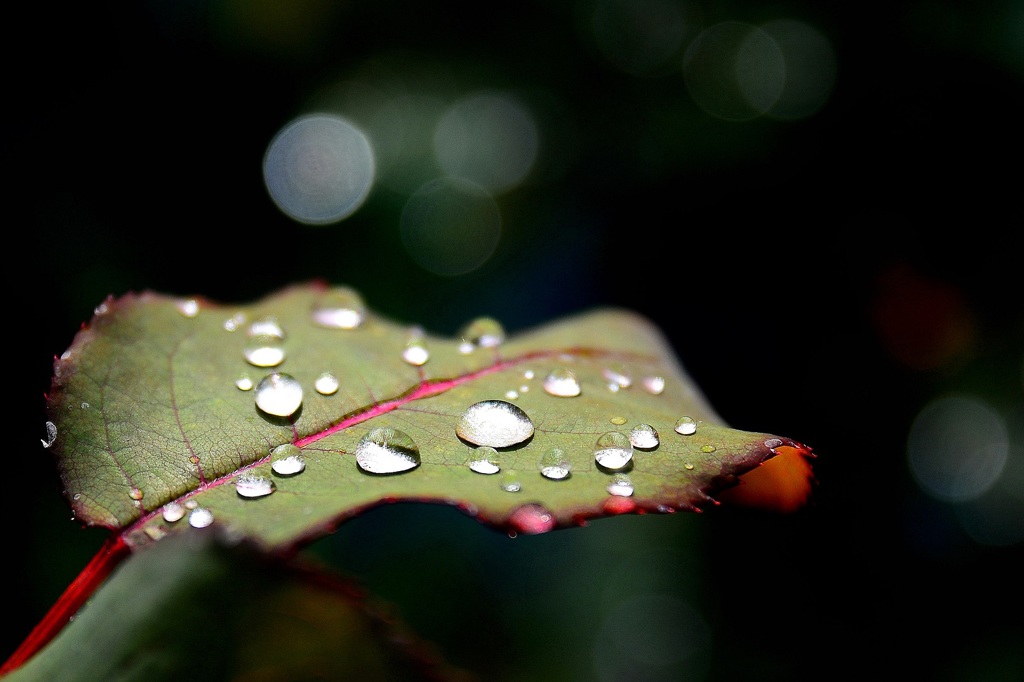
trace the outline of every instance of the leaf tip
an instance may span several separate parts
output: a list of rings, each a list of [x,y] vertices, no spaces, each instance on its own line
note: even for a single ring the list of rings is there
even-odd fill
[[[790,445],[779,445],[772,450],[776,454],[757,467],[740,476],[738,485],[720,492],[717,500],[728,504],[784,513],[791,513],[803,507],[809,499],[815,481],[809,460],[816,456],[808,446],[794,442]]]

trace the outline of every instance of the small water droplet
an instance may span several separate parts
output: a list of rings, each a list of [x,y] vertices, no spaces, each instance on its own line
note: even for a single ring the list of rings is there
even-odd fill
[[[688,470],[692,470],[694,469],[694,465],[691,463],[686,463],[684,466],[684,468]]]
[[[40,439],[44,448],[49,448],[55,442],[57,435],[57,429],[54,423],[50,421],[46,421],[45,426],[47,437],[46,439]]]
[[[431,356],[424,340],[420,338],[415,338],[407,342],[406,346],[402,353],[402,359],[409,364],[415,366],[421,366],[427,362]]]
[[[625,371],[618,368],[613,368],[609,367],[602,370],[602,374],[609,383],[610,390],[614,384],[615,390],[622,388],[629,388],[632,384],[632,379]]]
[[[463,355],[468,355],[472,353],[475,349],[474,345],[468,341],[462,340],[458,345],[458,352]]]
[[[82,402],[80,406],[82,410],[87,409],[91,408],[90,407],[90,404],[87,402]]]
[[[243,374],[236,379],[235,385],[239,390],[244,391],[248,391],[253,389],[254,385],[253,381],[247,374]]]
[[[620,469],[628,465],[632,458],[633,452],[633,446],[628,437],[618,431],[610,431],[602,435],[597,441],[594,455],[596,463],[606,469],[614,470]]]
[[[268,316],[252,322],[247,331],[247,335],[252,338],[261,337],[272,337],[282,341],[285,337],[285,332],[275,317]]]
[[[199,303],[194,299],[189,299],[178,302],[177,307],[180,313],[186,317],[191,318],[197,316],[199,309]]]
[[[362,298],[355,290],[345,287],[335,287],[324,293],[315,303],[312,310],[312,319],[317,325],[327,328],[349,330],[355,329],[362,325],[366,316],[366,307]]]
[[[474,449],[471,455],[467,466],[473,471],[480,474],[491,475],[500,471],[500,456],[495,448],[488,446],[481,446]]]
[[[514,471],[503,473],[499,481],[500,488],[505,491],[515,493],[520,492],[522,487],[518,474]]]
[[[695,433],[697,429],[697,422],[692,418],[688,416],[683,416],[677,420],[674,426],[674,430],[681,435],[691,435]]]
[[[634,486],[629,476],[624,474],[616,474],[607,486],[607,491],[612,495],[617,496],[628,497],[634,495]]]
[[[256,405],[263,411],[271,415],[282,417],[288,417],[295,413],[302,404],[303,392],[300,384],[294,377],[285,373],[275,372],[261,379],[256,388],[255,395]]]
[[[185,511],[184,507],[179,502],[169,502],[163,506],[162,511],[163,519],[168,522],[173,523],[184,517]]]
[[[484,400],[471,405],[460,418],[456,426],[456,432],[459,437],[477,445],[496,447],[508,447],[522,442],[534,435],[534,426],[528,415],[518,406],[503,400]]]
[[[420,465],[420,454],[417,446],[410,436],[403,432],[389,427],[381,427],[373,429],[361,438],[356,448],[356,462],[363,471],[376,474],[389,474],[405,472]]]
[[[466,325],[461,331],[461,337],[475,346],[483,348],[495,348],[505,341],[505,331],[502,325],[496,319],[489,317],[478,317]]]
[[[270,494],[274,492],[276,487],[273,481],[268,478],[254,474],[246,473],[236,478],[235,483],[236,491],[239,496],[250,498],[262,497]]]
[[[161,539],[167,535],[167,531],[158,526],[148,526],[143,529],[146,534],[150,539],[155,541]]]
[[[635,426],[630,433],[629,438],[634,447],[641,449],[652,449],[657,447],[660,443],[658,431],[652,426],[646,423],[642,423]]]
[[[305,466],[304,457],[300,448],[293,444],[289,443],[285,443],[276,447],[271,451],[272,469],[277,475],[288,476],[299,473],[304,470]]]
[[[78,500],[82,498],[81,493],[76,493],[73,497],[74,500]]]
[[[339,388],[339,381],[335,375],[327,371],[323,371],[316,379],[314,385],[317,392],[324,395],[331,395],[337,392]]]
[[[98,316],[103,315],[107,313],[109,309],[109,307],[106,301],[102,302],[94,308],[94,314]]]
[[[553,515],[545,508],[535,503],[531,503],[522,506],[513,511],[509,518],[509,524],[514,531],[532,535],[546,533],[553,529],[556,522]]]
[[[710,444],[706,444],[701,446],[700,450],[704,453],[711,453],[716,451],[716,447]]]
[[[188,519],[190,526],[197,528],[203,528],[212,524],[214,519],[211,511],[205,508],[201,508],[197,507],[190,512]]]
[[[627,419],[622,416],[612,416],[609,421],[613,424],[618,425],[622,425],[626,423]]]
[[[194,499],[189,499],[183,504],[187,509],[192,510],[196,509],[198,506],[198,502]]]
[[[782,440],[778,438],[769,438],[764,441],[764,446],[772,450],[781,446],[784,444]]]
[[[530,387],[529,386],[524,384],[525,385],[520,386],[519,392],[521,393],[525,393],[529,392]]]
[[[247,362],[258,367],[271,367],[279,365],[285,360],[284,346],[280,337],[266,334],[259,334],[249,338],[243,350],[243,354]]]
[[[665,380],[659,376],[648,376],[643,379],[641,383],[648,392],[654,395],[659,395],[664,391],[665,385]]]
[[[144,495],[143,491],[138,488],[133,486],[129,490],[129,497],[134,500],[138,501],[143,499]]]
[[[613,393],[617,393],[621,388],[619,385],[613,382],[609,382],[607,385],[608,390]]]
[[[534,371],[528,369],[523,372],[523,377],[528,380],[533,379],[535,375]]]
[[[562,449],[556,447],[552,447],[545,452],[541,457],[539,462],[541,474],[546,478],[553,480],[561,480],[565,479],[570,475],[571,465],[567,457]]]
[[[514,400],[519,397],[519,393],[514,390],[509,390],[505,392],[505,397],[510,400]]]
[[[543,383],[544,390],[549,394],[558,397],[575,397],[581,395],[581,387],[576,375],[571,369],[565,368],[560,368],[554,370],[548,374]]]
[[[233,332],[237,330],[245,324],[246,318],[242,312],[237,312],[223,322],[223,327],[226,331]]]

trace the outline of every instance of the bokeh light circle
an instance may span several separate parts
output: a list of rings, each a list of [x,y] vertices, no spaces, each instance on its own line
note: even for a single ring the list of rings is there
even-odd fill
[[[438,275],[449,276],[463,275],[480,267],[491,257],[499,241],[501,230],[501,217],[500,210],[490,193],[475,183],[459,178],[439,178],[426,183],[410,196],[403,210],[400,221],[401,240],[409,255],[423,268]]]
[[[268,146],[263,163],[264,181],[271,198],[281,211],[298,222],[314,225],[334,223],[348,217],[363,204],[373,185],[375,173],[375,160],[371,145],[363,132],[341,117],[323,114],[311,114],[293,120],[278,132]]]

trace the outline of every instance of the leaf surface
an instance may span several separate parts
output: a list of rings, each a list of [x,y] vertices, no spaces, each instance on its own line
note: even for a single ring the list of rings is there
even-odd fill
[[[782,446],[809,455],[809,448],[784,436],[732,429],[718,415],[675,359],[659,330],[645,317],[624,309],[596,309],[506,338],[494,320],[478,320],[486,334],[467,324],[466,334],[451,339],[374,314],[351,289],[314,282],[285,288],[249,305],[226,305],[201,298],[185,299],[149,292],[108,298],[56,363],[46,410],[57,431],[52,446],[70,506],[81,523],[118,530],[133,547],[210,522],[268,549],[290,549],[331,531],[338,523],[376,504],[404,500],[452,504],[483,522],[515,532],[538,533],[611,514],[703,509],[743,474],[770,460]],[[384,428],[385,444],[406,445],[399,454],[418,456],[412,467],[398,473],[368,473],[356,463],[361,440]],[[594,457],[601,437],[612,431],[626,437],[642,424],[657,433],[657,446],[631,447],[631,456],[622,468],[603,468]],[[235,383],[246,378],[255,385],[272,373],[290,374],[301,388],[301,404],[295,412],[257,405],[258,388],[244,390]],[[475,420],[478,433],[465,429],[464,417],[473,405],[492,402],[527,416],[529,433],[500,438],[508,421]],[[259,367],[246,360],[245,348],[264,333],[275,332],[282,362]],[[294,444],[305,467],[299,473],[281,475],[273,470],[275,447]],[[501,471],[492,475],[473,472],[468,466],[493,434]],[[556,395],[544,389],[547,376],[568,370],[579,383],[579,395]],[[561,452],[570,474],[556,481],[545,477],[540,469],[552,448]],[[338,379],[337,391],[319,393],[314,382],[326,371]],[[270,494],[248,498],[243,484],[270,486]],[[679,433],[674,427],[683,416],[697,423],[694,433]],[[622,486],[608,490],[620,475],[628,476],[632,495]],[[315,317],[324,305],[334,308],[334,317]]]

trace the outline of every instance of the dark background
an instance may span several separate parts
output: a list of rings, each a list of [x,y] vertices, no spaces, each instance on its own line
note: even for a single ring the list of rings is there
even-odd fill
[[[236,3],[223,1],[20,5],[7,19],[5,125],[7,267],[14,416],[3,507],[9,536],[1,656],[8,656],[97,549],[105,534],[72,523],[53,464],[39,443],[53,362],[102,298],[145,289],[244,304],[294,282],[320,278],[358,288],[375,311],[449,335],[477,314],[497,317],[511,334],[596,305],[622,305],[651,317],[720,414],[735,428],[783,434],[812,446],[817,483],[810,505],[789,517],[722,506],[703,514],[606,519],[581,529],[511,540],[447,509],[384,508],[345,525],[322,551],[383,595],[459,664],[482,670],[502,660],[486,679],[626,679],[600,659],[591,619],[616,608],[609,594],[670,594],[693,606],[711,635],[693,658],[638,657],[632,679],[817,679],[837,673],[911,672],[919,680],[1007,680],[1024,678],[1024,532],[1024,434],[1024,288],[1021,284],[1021,122],[1024,118],[1024,10],[1010,1],[903,3],[668,2],[688,18],[682,44],[657,72],[631,75],[614,65],[587,27],[598,2],[552,3]],[[379,58],[391,59],[408,83],[445,81],[444,97],[492,87],[525,95],[543,132],[537,166],[524,184],[496,198],[502,212],[502,239],[490,260],[471,273],[447,277],[428,272],[404,251],[397,228],[405,196],[376,187],[357,213],[331,226],[303,225],[279,212],[264,188],[261,163],[269,141],[286,122],[309,109],[317,92]],[[828,39],[835,58],[834,85],[817,110],[793,121],[767,115],[725,121],[704,111],[690,95],[682,67],[685,48],[703,28],[728,20],[758,24],[781,17],[803,21]],[[919,487],[908,469],[907,442],[912,421],[930,401],[953,392],[977,396],[1005,415],[1011,436],[1005,519],[980,533],[967,505],[937,501]],[[451,583],[470,582],[482,597],[470,610]]]

